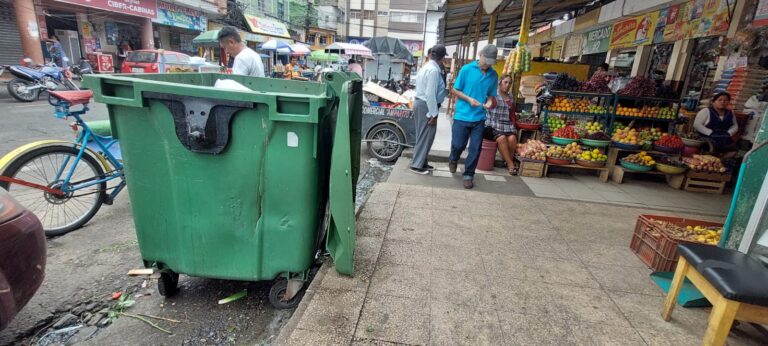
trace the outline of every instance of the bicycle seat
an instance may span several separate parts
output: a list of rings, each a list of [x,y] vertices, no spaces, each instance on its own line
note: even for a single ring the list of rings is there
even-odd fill
[[[50,94],[54,97],[64,101],[71,105],[84,104],[89,103],[91,98],[93,97],[93,92],[90,90],[79,90],[75,91],[51,91]]]

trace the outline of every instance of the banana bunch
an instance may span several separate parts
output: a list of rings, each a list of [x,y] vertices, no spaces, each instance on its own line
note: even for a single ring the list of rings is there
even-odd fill
[[[504,74],[514,73],[517,74],[530,71],[531,67],[531,54],[527,47],[523,45],[524,46],[518,46],[513,50],[511,51],[506,60],[503,71]]]

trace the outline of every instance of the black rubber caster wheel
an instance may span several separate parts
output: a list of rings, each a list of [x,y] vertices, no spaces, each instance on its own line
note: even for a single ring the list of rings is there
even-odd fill
[[[272,306],[279,310],[286,309],[293,309],[299,304],[305,292],[304,286],[291,300],[284,300],[285,295],[287,288],[287,280],[281,279],[274,283],[270,290],[269,295],[269,300]]]
[[[160,278],[158,282],[158,290],[160,294],[164,297],[170,297],[177,293],[178,289],[179,274],[173,272],[167,271],[169,272],[162,272]]]

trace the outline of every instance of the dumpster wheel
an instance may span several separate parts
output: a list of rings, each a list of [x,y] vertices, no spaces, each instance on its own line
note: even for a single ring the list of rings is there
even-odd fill
[[[288,300],[284,300],[287,290],[288,280],[284,279],[279,279],[274,283],[270,289],[269,294],[269,300],[272,305],[278,310],[295,308],[301,300],[305,292],[304,288],[302,287],[299,292],[295,294],[292,298]]]
[[[177,293],[178,289],[179,274],[169,271],[162,272],[158,281],[158,290],[160,295],[164,297],[170,297]]]

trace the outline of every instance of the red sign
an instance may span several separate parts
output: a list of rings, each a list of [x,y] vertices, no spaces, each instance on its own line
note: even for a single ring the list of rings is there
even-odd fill
[[[73,4],[120,13],[155,19],[157,12],[157,0],[57,0],[55,1]]]
[[[113,57],[109,54],[95,54],[96,60],[96,68],[97,72],[104,73],[114,73]]]

